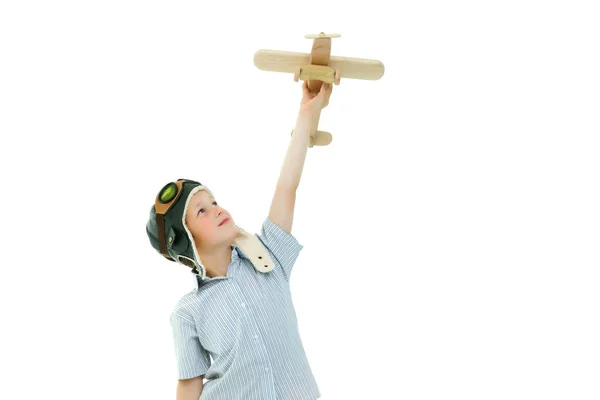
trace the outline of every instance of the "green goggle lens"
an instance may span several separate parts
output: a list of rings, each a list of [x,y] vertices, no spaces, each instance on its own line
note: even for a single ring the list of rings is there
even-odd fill
[[[177,187],[175,183],[169,183],[168,185],[164,187],[159,196],[159,200],[163,203],[166,203],[172,200],[176,195],[178,191]]]

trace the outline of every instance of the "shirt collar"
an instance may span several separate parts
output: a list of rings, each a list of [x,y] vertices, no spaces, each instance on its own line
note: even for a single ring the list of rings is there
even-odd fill
[[[231,277],[237,261],[239,258],[250,260],[237,245],[232,245],[231,263],[228,268],[228,275]],[[196,273],[196,283],[198,288],[209,281],[221,279],[225,279],[228,277],[207,277],[203,280],[200,275]]]
[[[235,245],[233,245],[232,257],[232,261],[235,259],[241,258],[245,259],[250,260],[244,253],[241,248]]]

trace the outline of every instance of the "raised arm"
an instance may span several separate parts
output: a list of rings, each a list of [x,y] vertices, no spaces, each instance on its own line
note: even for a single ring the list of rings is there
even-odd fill
[[[299,185],[310,139],[310,131],[321,110],[327,106],[332,90],[332,84],[323,83],[318,94],[309,93],[307,81],[304,81],[302,86],[303,94],[300,110],[296,121],[296,125],[292,135],[276,187],[269,213],[269,219],[279,226],[287,233],[291,234],[297,189]]]

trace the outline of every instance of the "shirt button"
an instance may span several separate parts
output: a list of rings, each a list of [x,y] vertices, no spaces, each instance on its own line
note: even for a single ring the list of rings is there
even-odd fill
[[[245,307],[245,303],[241,303],[241,306],[244,307]]]

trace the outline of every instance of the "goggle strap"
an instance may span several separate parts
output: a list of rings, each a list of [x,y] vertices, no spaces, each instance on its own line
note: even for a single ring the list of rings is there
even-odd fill
[[[177,187],[177,194],[167,203],[163,203],[159,201],[160,195],[161,193],[158,194],[155,203],[155,207],[156,217],[161,254],[171,261],[176,261],[169,254],[166,247],[164,216],[170,208],[175,201],[180,197],[183,191],[183,182],[189,182],[199,184],[199,182],[187,179],[179,179],[175,182]]]
[[[159,244],[161,252],[161,254],[167,258],[172,260],[167,250],[166,246],[164,222],[164,215],[162,214],[158,214],[156,215],[157,219],[157,223],[159,240]]]

